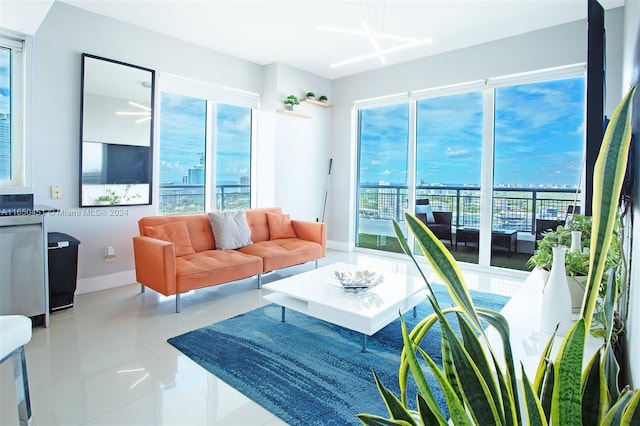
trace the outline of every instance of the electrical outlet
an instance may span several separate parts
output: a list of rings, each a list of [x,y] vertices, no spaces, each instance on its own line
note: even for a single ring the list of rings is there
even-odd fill
[[[52,185],[51,188],[51,198],[54,199],[61,199],[63,195],[62,191],[62,187],[58,185]]]
[[[107,262],[114,261],[115,259],[115,251],[113,246],[109,246],[105,248],[105,256],[104,260]]]

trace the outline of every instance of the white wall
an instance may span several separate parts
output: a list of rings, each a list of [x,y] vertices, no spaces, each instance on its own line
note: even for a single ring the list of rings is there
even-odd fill
[[[129,206],[114,210],[119,216],[110,216],[110,209],[78,209],[79,150],[80,142],[81,54],[88,53],[152,69],[156,71],[254,93],[263,93],[265,75],[270,76],[269,68],[215,52],[115,20],[106,18],[56,1],[33,38],[31,85],[31,106],[28,112],[29,143],[32,150],[32,186],[24,192],[33,192],[36,203],[49,205],[61,209],[61,213],[47,217],[49,230],[68,233],[80,240],[78,293],[86,292],[135,282],[132,237],[138,234],[137,221],[140,217],[156,214],[156,206]],[[294,217],[303,216],[314,220],[318,213],[320,187],[325,182],[319,176],[325,167],[316,166],[316,156],[329,155],[325,133],[330,118],[311,120],[309,126],[289,129],[289,124],[276,125],[274,105],[269,110],[264,106],[258,121],[259,144],[265,141],[265,146],[257,146],[254,157],[256,199],[259,206],[272,206],[278,203]],[[328,81],[288,68],[281,78],[288,84],[282,91],[302,92],[311,88],[328,91]],[[279,171],[275,181],[290,179],[296,192],[282,191],[275,197],[274,170]],[[62,185],[64,194],[61,200],[50,200],[50,185]],[[104,262],[105,246],[115,246],[116,262]],[[291,178],[306,169],[308,176],[298,181]],[[279,132],[287,132],[295,129],[297,137],[279,136]],[[298,190],[303,184],[315,188],[313,192]],[[284,154],[281,160],[273,152]],[[273,100],[276,93],[271,89]]]
[[[633,238],[631,278],[632,284],[629,297],[629,316],[627,322],[627,347],[629,351],[627,358],[629,362],[628,367],[632,388],[640,388],[640,365],[638,361],[640,354],[640,228],[640,208],[637,203],[640,198],[640,191],[638,165],[640,165],[640,93],[637,92],[634,107],[634,116],[635,170],[635,197],[636,203],[633,213],[633,221],[636,225],[633,230]],[[623,60],[621,92],[625,92],[634,84],[640,84],[640,0],[627,0],[625,5],[624,27]]]
[[[322,218],[322,212],[330,146],[329,139],[331,124],[331,110],[313,105],[301,103],[293,108],[297,111],[312,116],[312,119],[276,113],[276,129],[277,139],[275,155],[281,165],[286,165],[286,167],[275,167],[275,204],[282,207],[284,211],[297,218],[314,221]],[[275,74],[275,84],[277,101],[276,109],[284,108],[282,100],[292,94],[302,99],[307,92],[312,91],[318,96],[325,95],[331,100],[330,84],[328,80],[283,64],[277,64]],[[322,142],[314,144],[314,140]]]
[[[335,107],[332,114],[331,145],[331,154],[334,159],[334,168],[330,188],[330,206],[328,238],[332,247],[353,247],[355,231],[353,221],[356,202],[353,186],[346,184],[355,180],[356,153],[351,114],[354,101],[461,83],[572,64],[586,62],[586,20],[532,32],[522,35],[475,46],[382,69],[334,80],[331,85]],[[608,91],[618,92],[619,84],[620,54],[619,49],[609,49],[607,60],[611,71],[608,76]],[[620,39],[622,19],[622,8],[606,12],[608,37],[614,41]]]

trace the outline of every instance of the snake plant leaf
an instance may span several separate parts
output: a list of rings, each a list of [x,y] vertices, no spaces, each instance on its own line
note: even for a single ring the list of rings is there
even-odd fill
[[[434,425],[438,423],[438,420],[436,415],[431,409],[428,405],[425,399],[418,393],[416,397],[417,401],[418,411],[423,425]]]
[[[454,364],[453,372],[457,380],[467,407],[476,424],[482,425],[499,424],[501,420],[499,412],[485,379],[481,374],[473,359],[460,340],[453,331],[448,321],[436,311],[440,318],[440,323],[444,346],[445,342],[449,347]],[[466,321],[466,317],[459,316],[459,320]]]
[[[633,412],[633,409],[629,410],[627,409],[633,407],[633,393],[627,389],[622,392],[616,402],[605,415],[601,423],[602,426],[615,425],[623,425],[623,420],[626,412],[632,417],[638,414]],[[632,423],[628,423],[626,424],[633,425]],[[637,400],[636,402],[636,409],[637,407]]]
[[[570,328],[562,342],[555,363],[555,379],[551,409],[551,423],[555,425],[579,425],[581,421],[581,379],[584,344],[586,336],[585,323],[584,319],[579,319]]]
[[[608,250],[612,240],[613,232],[616,221],[617,209],[627,163],[631,138],[631,105],[637,86],[636,84],[626,95],[616,108],[607,127],[594,168],[592,211],[593,218],[590,251],[589,272],[586,287],[586,292],[580,316],[585,321],[586,329],[590,330],[591,322],[597,301],[599,285],[604,271]]]
[[[498,377],[500,383],[505,414],[505,425],[517,424],[521,424],[521,416],[520,407],[517,389],[517,382],[510,339],[508,322],[504,316],[498,312],[489,309],[478,307],[477,311],[480,318],[488,323],[500,336],[503,348],[503,357],[506,367],[506,380],[502,373],[502,369],[498,364],[495,353],[491,349],[491,354],[494,360],[494,370],[499,372]]]
[[[531,426],[547,426],[548,424],[545,414],[538,398],[537,398],[533,388],[526,374],[524,367],[521,362],[521,369],[525,408],[526,408],[528,424]]]
[[[538,397],[546,417],[546,421],[549,422],[551,417],[551,409],[553,398],[553,392],[555,381],[555,368],[553,362],[549,361],[546,367],[545,379],[543,381],[539,390]]]
[[[583,426],[595,426],[599,424],[601,418],[606,410],[600,409],[603,407],[608,407],[607,394],[606,396],[604,379],[601,373],[601,356],[603,351],[601,347],[590,359],[583,372],[582,407],[582,418]]]
[[[416,354],[416,350],[419,349],[410,338],[403,316],[401,314],[401,328],[405,350],[403,352],[405,355],[403,359],[409,366],[410,370],[418,388],[419,393],[424,397],[431,411],[433,412],[437,419],[439,424],[443,426],[447,424],[447,421],[442,413],[440,408],[432,393],[418,360]]]
[[[539,396],[541,395],[543,384],[547,378],[547,375],[549,370],[548,366],[552,363],[550,359],[554,341],[558,327],[557,325],[554,332],[547,342],[541,354],[536,374],[534,381],[534,388]]]
[[[631,399],[628,403],[625,411],[622,418],[621,425],[636,425],[640,424],[640,390],[635,390]]]
[[[603,347],[604,354],[601,363],[602,365],[601,370],[601,374],[606,380],[604,384],[608,396],[610,401],[614,401],[617,400],[620,394],[620,390],[618,384],[618,380],[620,369],[610,342],[610,341]]]
[[[444,245],[422,221],[412,214],[405,212],[405,221],[409,229],[416,238],[416,240],[424,256],[428,261],[433,269],[447,286],[447,288],[456,306],[461,307],[477,329],[482,333],[482,328],[476,310],[469,292],[466,286],[461,272],[454,258]]]
[[[412,261],[416,267],[421,276],[429,290],[430,293],[433,294],[433,292],[430,284],[423,272],[421,268],[411,250],[405,237],[404,236],[403,231],[398,222],[395,218],[391,220],[392,222],[397,239],[404,253],[409,256]],[[438,303],[436,299],[436,304]]]
[[[427,332],[436,324],[438,319],[437,315],[433,313],[422,320],[414,327],[409,335],[410,341],[414,343],[415,346],[419,346]],[[406,353],[409,347],[410,346],[405,345],[402,350],[400,367],[399,368],[399,385],[401,392],[401,401],[406,405],[408,400],[407,387],[408,374],[410,370],[409,364],[406,358]],[[460,311],[460,309],[456,307],[445,308],[442,312],[446,315],[451,312]],[[430,399],[427,394],[427,399]],[[435,399],[431,398],[435,402]]]
[[[497,409],[500,416],[500,424],[505,424],[505,415],[502,403],[503,402],[502,395],[494,378],[493,372],[487,359],[486,354],[477,336],[471,328],[466,320],[462,316],[458,315],[458,322],[461,332],[463,345],[470,355],[471,358],[476,366],[481,377],[483,377],[487,385],[491,398]]]
[[[608,272],[609,276],[608,277],[605,296],[603,305],[605,325],[607,332],[607,336],[604,342],[610,342],[612,337],[614,320],[615,308],[618,292],[618,282],[615,278],[615,270],[611,268]]]
[[[421,349],[419,349],[422,356],[425,359],[434,375],[438,381],[445,397],[449,411],[450,419],[453,424],[463,426],[472,425],[471,421],[465,409],[464,403],[459,399],[458,395],[452,387],[449,378],[441,371],[439,369],[437,365],[428,354]]]
[[[401,354],[401,360],[399,370],[399,385],[401,393],[401,401],[406,405],[408,400],[407,391],[407,386],[408,374],[410,370],[409,360],[407,358],[407,352],[413,350],[413,345],[409,346],[405,344]],[[435,313],[426,317],[422,320],[414,327],[409,336],[409,341],[413,343],[415,346],[419,346],[424,336],[437,321],[437,316]],[[435,404],[435,400],[432,395],[426,395],[427,400],[432,400]],[[429,388],[427,387],[426,391],[430,394]],[[401,321],[404,321],[401,314]]]
[[[379,391],[384,401],[391,418],[395,420],[405,421],[409,424],[417,426],[413,418],[410,413],[406,408],[390,390],[384,386],[377,375],[374,370],[373,374]]]

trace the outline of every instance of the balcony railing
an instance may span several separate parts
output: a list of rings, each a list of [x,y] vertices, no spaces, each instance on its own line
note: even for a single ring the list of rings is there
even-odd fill
[[[569,206],[574,205],[575,190],[552,188],[494,188],[492,220],[494,230],[512,230],[535,233],[536,219],[564,219]],[[467,186],[454,187],[448,186],[417,186],[416,191],[416,199],[428,198],[434,211],[452,211],[454,227],[467,227],[478,228],[480,217],[480,188]],[[396,185],[360,185],[360,218],[404,221],[403,212],[408,209],[408,187]]]
[[[161,215],[193,213],[205,211],[205,189],[204,185],[160,185],[159,190],[159,211]],[[250,185],[246,184],[225,184],[216,186],[216,194],[215,209],[219,211],[235,209],[245,209],[250,207]]]

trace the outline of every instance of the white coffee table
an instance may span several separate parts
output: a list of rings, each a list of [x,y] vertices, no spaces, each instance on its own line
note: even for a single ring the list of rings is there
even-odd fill
[[[366,351],[367,336],[372,335],[399,317],[399,312],[404,313],[415,307],[421,302],[426,300],[427,290],[423,278],[376,270],[384,276],[383,281],[375,287],[355,292],[347,291],[330,279],[336,270],[341,271],[372,270],[372,269],[341,263],[335,263],[264,285],[263,288],[272,292],[262,298],[282,307],[282,321],[285,322],[285,307],[290,309],[357,332],[362,333],[362,352]]]

